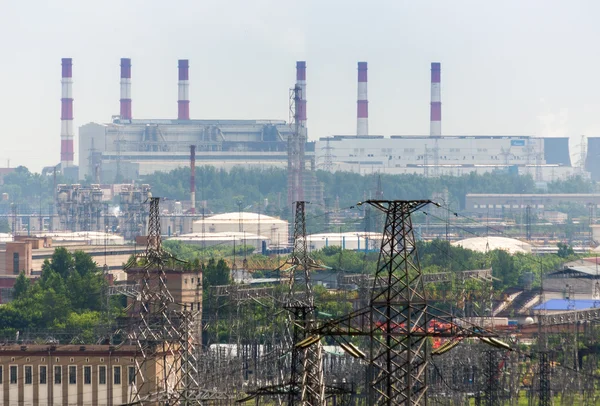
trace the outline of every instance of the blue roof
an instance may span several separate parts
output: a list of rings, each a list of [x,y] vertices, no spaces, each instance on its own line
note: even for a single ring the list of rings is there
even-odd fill
[[[532,309],[537,310],[541,310],[558,311],[562,310],[566,311],[571,310],[582,310],[586,309],[593,308],[595,303],[600,303],[599,301],[589,300],[571,300],[571,301],[564,299],[550,299],[544,303],[536,306]],[[573,305],[570,309],[569,304]]]

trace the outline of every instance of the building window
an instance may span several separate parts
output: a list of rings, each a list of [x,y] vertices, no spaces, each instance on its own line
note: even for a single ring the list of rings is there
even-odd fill
[[[28,365],[29,366],[24,366],[25,382],[25,384],[29,385],[33,383],[32,368],[32,366]]]
[[[42,384],[47,384],[47,367],[45,366],[40,366],[39,369],[39,383]]]
[[[60,366],[55,366],[54,369],[54,384],[61,384],[62,382],[62,367]]]
[[[135,384],[136,380],[136,374],[135,367],[133,366],[129,366],[128,369],[128,382],[131,386],[131,384]]]
[[[68,368],[69,374],[69,384],[76,384],[77,382],[76,376],[77,374],[77,367],[75,366],[69,366],[69,370]]]
[[[13,252],[13,273],[15,274],[19,274],[19,253],[15,252],[14,254]]]
[[[84,366],[84,384],[91,384],[91,366]]]
[[[120,385],[121,383],[121,367],[119,366],[115,366],[113,370],[113,384],[116,385]]]
[[[18,367],[14,365],[11,365],[10,368],[10,384],[17,384],[18,378]]]
[[[99,384],[101,385],[105,385],[107,380],[106,372],[107,372],[106,366],[99,366]]]
[[[3,368],[0,364],[0,384],[4,383],[3,382]]]

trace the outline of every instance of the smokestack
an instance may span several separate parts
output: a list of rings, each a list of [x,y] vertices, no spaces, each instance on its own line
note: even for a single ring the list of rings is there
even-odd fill
[[[358,77],[357,112],[357,136],[368,136],[368,107],[367,78],[367,62],[358,62]]]
[[[306,61],[297,61],[296,68],[296,85],[299,89],[299,105],[297,106],[298,110],[298,119],[300,127],[306,129],[307,114],[306,109]]]
[[[190,149],[190,188],[191,208],[190,213],[195,214],[196,199],[195,194],[195,154],[196,146],[191,144]]]
[[[430,136],[441,136],[441,102],[440,81],[441,75],[441,63],[437,62],[433,62],[431,65],[431,97],[430,120]]]
[[[61,105],[61,167],[64,168],[72,166],[74,158],[73,137],[73,108],[72,85],[72,58],[62,58],[62,73],[61,86],[62,90]]]
[[[132,119],[131,82],[131,59],[127,58],[121,58],[121,62],[120,89],[120,115],[121,119],[130,120]]]
[[[306,86],[306,61],[297,61],[296,68],[296,85],[299,91],[298,100],[296,101],[298,128],[298,163],[297,192],[297,201],[304,201],[304,187],[305,157],[305,146],[307,139],[307,109]]]
[[[179,80],[178,83],[178,120],[190,120],[189,107],[189,60],[179,60],[178,63]]]

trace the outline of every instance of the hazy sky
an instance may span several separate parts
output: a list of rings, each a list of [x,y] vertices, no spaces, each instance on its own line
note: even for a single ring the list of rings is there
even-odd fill
[[[600,82],[595,79],[600,68],[598,51],[600,3],[596,0],[415,1],[315,0],[292,1],[278,0],[216,0],[174,1],[158,0],[48,1],[0,1],[0,43],[2,84],[0,114],[3,123],[0,165],[25,165],[34,170],[60,162],[60,57],[73,57],[75,129],[89,121],[106,122],[119,110],[119,57],[132,57],[133,118],[175,118],[177,113],[177,59],[190,59],[190,108],[192,118],[265,119],[288,119],[288,89],[294,85],[296,60],[307,60],[308,138],[356,132],[356,61],[369,62],[370,134],[429,134],[430,61],[442,62],[442,134],[572,136],[571,152],[576,151],[580,135],[600,136]]]

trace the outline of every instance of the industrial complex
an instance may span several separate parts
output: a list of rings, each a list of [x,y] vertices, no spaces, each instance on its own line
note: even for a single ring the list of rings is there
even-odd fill
[[[86,123],[79,128],[78,169],[78,179],[92,178],[99,183],[110,183],[117,179],[133,180],[157,170],[165,171],[189,165],[189,147],[195,145],[197,162],[226,169],[236,166],[291,168],[297,182],[305,183],[314,169],[368,173],[411,173],[433,176],[481,173],[497,170],[509,170],[533,176],[536,181],[549,181],[566,178],[582,171],[572,166],[568,137],[521,136],[444,134],[442,130],[441,63],[431,63],[431,102],[429,135],[378,135],[369,133],[368,114],[368,62],[358,62],[357,134],[343,135],[334,134],[312,141],[307,130],[306,62],[297,62],[295,87],[290,91],[290,119],[233,120],[190,119],[189,60],[180,60],[178,68],[178,116],[174,118],[134,118],[132,114],[132,67],[130,58],[121,59],[121,89],[120,112],[107,122]],[[72,133],[72,112],[73,108],[71,59],[63,59],[63,97],[61,165],[65,168],[73,168]],[[585,169],[595,177],[600,176],[600,169],[595,168],[596,138],[588,138],[588,157]],[[291,162],[295,156],[303,156],[297,172]],[[297,133],[300,144],[287,141]]]

